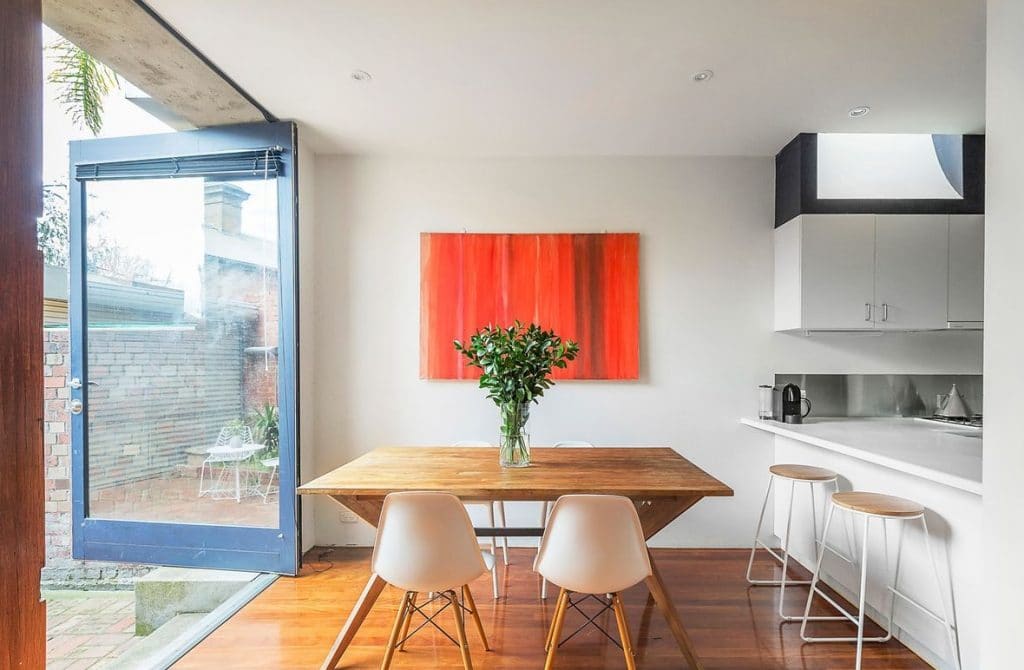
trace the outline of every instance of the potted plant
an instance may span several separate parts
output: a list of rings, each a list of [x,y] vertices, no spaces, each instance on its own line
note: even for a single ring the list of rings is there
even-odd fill
[[[279,456],[279,415],[277,407],[267,403],[259,410],[253,412],[250,420],[252,429],[256,440],[266,448],[262,457],[269,458]]]
[[[474,333],[467,344],[454,340],[454,346],[468,361],[467,365],[479,368],[481,372],[479,385],[499,408],[501,420],[500,447],[500,463],[502,467],[524,467],[530,464],[529,436],[525,429],[531,402],[537,402],[554,383],[550,377],[553,368],[563,368],[578,355],[579,345],[571,340],[564,341],[551,330],[545,330],[535,324],[524,325],[517,320],[514,325],[503,328],[490,325]]]

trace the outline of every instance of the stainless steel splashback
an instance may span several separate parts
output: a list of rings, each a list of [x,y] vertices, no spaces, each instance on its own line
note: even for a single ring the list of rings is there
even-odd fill
[[[956,384],[972,414],[982,414],[982,375],[938,375],[776,374],[775,386],[778,390],[790,382],[805,390],[812,405],[811,417],[860,417],[927,416],[936,412],[936,395],[948,393],[952,385]]]

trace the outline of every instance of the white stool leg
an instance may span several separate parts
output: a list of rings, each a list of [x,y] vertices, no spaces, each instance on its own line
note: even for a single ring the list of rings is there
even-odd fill
[[[866,584],[868,564],[868,534],[870,517],[865,515],[863,520],[861,570],[857,631],[857,644],[856,653],[855,670],[861,670],[863,645],[864,639],[864,627],[866,592]]]
[[[770,498],[775,479],[774,475],[770,475],[769,480],[769,484],[764,499],[756,527],[747,569],[746,576],[748,583],[755,585],[769,583],[768,580],[753,580],[751,576],[752,567],[755,556],[756,549],[760,543],[760,534],[768,502]],[[774,581],[769,581],[774,586]]]
[[[938,568],[931,545],[930,535],[924,515],[921,515],[921,520],[923,529],[926,548],[933,571],[936,584],[937,591],[941,601],[943,618],[942,622],[946,628],[953,655],[956,668],[960,670],[961,664],[959,650],[956,635],[950,615],[946,600],[946,594],[943,588]]]
[[[891,635],[894,629],[895,611],[897,600],[901,562],[905,523],[901,521],[897,541],[896,558],[891,588],[890,610],[889,621],[889,631]]]
[[[811,506],[813,542],[814,559],[816,562],[819,548],[819,543],[817,531],[817,508],[815,498],[815,487],[813,482],[809,482],[809,490],[811,502]]]
[[[800,631],[801,638],[807,641],[806,632],[807,621],[811,620],[810,614],[810,610],[813,598],[821,573],[821,569],[825,553],[825,548],[827,541],[829,528],[830,528],[835,511],[835,506],[830,504],[827,512],[822,538],[822,549],[819,553],[817,558],[816,565],[811,581],[808,596],[806,603]]]
[[[781,549],[783,553],[782,572],[780,583],[779,616],[784,620],[795,620],[800,617],[790,617],[784,614],[785,592],[787,581],[790,539],[791,535],[791,525],[793,513],[793,506],[796,480],[791,480],[787,517],[786,530]]]

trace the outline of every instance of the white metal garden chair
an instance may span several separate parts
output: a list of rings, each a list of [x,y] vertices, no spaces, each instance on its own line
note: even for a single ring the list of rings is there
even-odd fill
[[[279,486],[272,486],[276,475],[279,482],[278,468],[279,470],[279,457],[265,458],[261,462],[264,467],[271,469],[267,481],[266,486],[262,492],[263,501],[265,504],[272,493],[279,492]]]
[[[251,461],[254,455],[263,449],[263,445],[255,444],[250,427],[229,425],[222,428],[218,435],[216,445],[208,450],[208,454],[201,467],[199,490],[199,496],[209,495],[212,499],[228,499],[233,498],[239,503],[244,491],[246,496],[254,492],[260,495],[258,483],[254,488],[250,480],[252,474],[246,471],[244,487],[242,480],[241,465],[247,461]],[[233,486],[225,481],[233,470]],[[214,469],[219,466],[219,471],[214,478]],[[208,477],[211,483],[206,486]]]

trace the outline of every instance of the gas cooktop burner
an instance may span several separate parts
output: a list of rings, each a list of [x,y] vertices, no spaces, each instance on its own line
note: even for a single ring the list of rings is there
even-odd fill
[[[983,418],[981,414],[968,417],[949,417],[938,415],[934,415],[930,417],[926,417],[927,420],[948,424],[982,428],[983,426]]]

